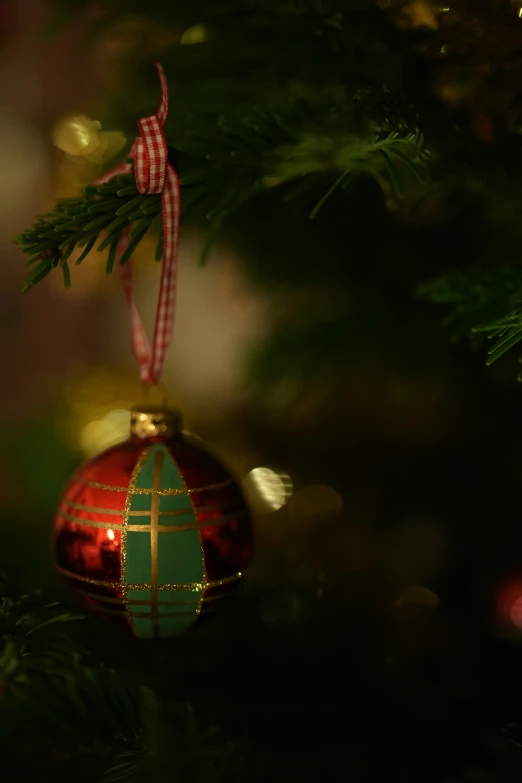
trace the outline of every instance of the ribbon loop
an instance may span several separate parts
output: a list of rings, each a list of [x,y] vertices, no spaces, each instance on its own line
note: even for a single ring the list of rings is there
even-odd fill
[[[152,346],[151,350],[144,327],[135,302],[130,258],[120,269],[122,283],[129,308],[131,323],[131,339],[133,351],[139,365],[141,381],[147,385],[157,385],[162,372],[166,351],[171,341],[174,321],[177,279],[179,226],[180,220],[180,189],[178,176],[168,160],[168,150],[163,130],[168,114],[168,91],[166,79],[161,64],[155,63],[161,86],[161,97],[157,114],[138,120],[139,137],[135,142],[129,156],[134,160],[134,171],[137,188],[141,194],[162,194],[163,235],[164,244],[160,285]],[[98,184],[120,173],[127,173],[132,169],[129,163],[123,164],[97,180]],[[120,238],[116,254],[118,260],[129,243],[128,231],[124,231]]]
[[[138,122],[141,138],[136,142],[135,167],[135,173],[138,190],[144,194],[153,194],[162,193],[165,188],[166,176],[168,165],[168,152],[162,126],[157,117],[149,117]]]

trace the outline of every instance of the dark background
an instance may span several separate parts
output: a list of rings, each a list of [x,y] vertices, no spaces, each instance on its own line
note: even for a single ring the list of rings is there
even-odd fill
[[[513,605],[522,594],[520,496],[522,419],[516,357],[486,369],[484,349],[454,344],[440,324],[440,312],[416,296],[416,285],[441,267],[441,256],[465,266],[480,256],[484,239],[473,206],[459,201],[450,220],[413,226],[389,214],[380,191],[364,180],[351,195],[339,194],[313,224],[269,197],[239,214],[204,270],[197,267],[202,235],[197,222],[187,228],[182,247],[178,323],[165,375],[173,400],[185,410],[189,428],[204,437],[248,486],[248,473],[260,465],[291,476],[294,493],[280,510],[268,510],[261,497],[253,497],[257,554],[247,584],[230,608],[191,635],[156,647],[120,638],[87,619],[70,632],[83,645],[134,683],[155,684],[157,670],[171,672],[163,685],[178,704],[192,704],[203,731],[194,747],[184,737],[188,780],[212,743],[203,732],[214,724],[231,744],[230,757],[210,760],[198,779],[209,780],[213,763],[239,780],[375,780],[387,777],[399,780],[515,780],[521,696],[521,631]],[[54,510],[69,473],[87,457],[126,434],[123,411],[142,396],[128,342],[126,314],[117,280],[107,280],[95,255],[76,271],[70,293],[52,277],[21,298],[24,260],[11,241],[59,196],[71,194],[97,174],[105,158],[64,152],[55,144],[57,127],[70,127],[69,115],[99,116],[122,50],[132,51],[140,24],[129,20],[107,39],[73,46],[73,34],[50,50],[35,45],[43,3],[24,4],[34,26],[18,21],[4,30],[0,87],[6,95],[0,117],[0,199],[2,383],[0,389],[0,561],[16,590],[41,589],[47,598],[75,606],[53,569],[50,540]],[[143,307],[151,317],[157,281],[146,242],[136,258]]]

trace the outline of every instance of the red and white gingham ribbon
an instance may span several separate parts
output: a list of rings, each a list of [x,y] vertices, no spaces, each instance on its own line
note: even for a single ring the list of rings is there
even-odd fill
[[[152,351],[135,301],[130,259],[119,269],[131,317],[131,340],[133,351],[139,363],[141,382],[150,385],[157,384],[160,378],[167,349],[171,341],[173,330],[177,280],[179,226],[180,220],[180,189],[178,177],[173,167],[169,164],[167,147],[163,131],[168,112],[168,91],[166,78],[162,66],[156,61],[156,66],[161,86],[161,99],[157,114],[138,120],[139,135],[128,156],[134,159],[134,172],[138,191],[143,194],[154,194],[161,193],[163,221],[163,254],[160,285],[152,346]],[[132,166],[126,161],[95,181],[100,184],[119,174],[130,173]],[[116,256],[117,262],[129,243],[128,231],[124,231],[119,239]]]

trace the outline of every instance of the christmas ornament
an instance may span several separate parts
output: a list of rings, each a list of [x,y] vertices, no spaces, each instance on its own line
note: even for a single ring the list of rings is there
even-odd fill
[[[229,473],[198,445],[194,445],[181,431],[181,413],[166,407],[145,406],[132,408],[130,439],[95,456],[78,471],[64,492],[55,522],[54,544],[57,567],[84,605],[98,615],[144,639],[181,634],[203,614],[215,610],[238,583],[250,557],[251,539],[249,516],[241,494]],[[119,236],[117,252],[122,281],[130,312],[132,348],[140,367],[140,379],[146,386],[159,385],[167,347],[171,341],[174,318],[180,209],[180,189],[177,174],[169,163],[163,128],[168,112],[167,84],[161,66],[156,63],[161,86],[161,100],[157,114],[137,121],[140,135],[130,152],[139,193],[161,193],[163,220],[163,259],[153,341],[150,347],[134,298],[129,251],[130,235],[125,232]],[[131,169],[128,161],[105,175],[104,180]]]
[[[223,466],[181,432],[181,415],[177,410],[151,406],[140,406],[131,411],[131,438],[103,452],[89,461],[78,470],[64,492],[55,521],[54,546],[57,567],[84,606],[116,627],[130,630],[140,638],[163,637],[182,633],[200,617],[218,608],[239,583],[251,553],[251,531],[249,514],[238,486]]]

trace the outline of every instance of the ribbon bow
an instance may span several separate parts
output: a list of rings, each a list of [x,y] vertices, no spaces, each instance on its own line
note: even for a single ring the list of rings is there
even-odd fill
[[[138,120],[139,135],[128,156],[134,160],[134,171],[137,188],[141,194],[161,194],[163,223],[163,252],[160,285],[152,346],[152,351],[135,301],[130,260],[120,268],[121,278],[131,317],[131,340],[133,351],[139,363],[141,381],[148,385],[158,384],[162,372],[166,351],[171,341],[173,330],[177,281],[179,226],[180,220],[180,189],[178,176],[168,160],[168,151],[163,129],[168,113],[168,91],[166,78],[162,66],[156,61],[156,67],[161,87],[161,98],[157,114]],[[131,163],[125,162],[101,177],[95,182],[102,183],[119,174],[131,172]],[[117,257],[121,256],[130,241],[126,230],[118,242]]]

